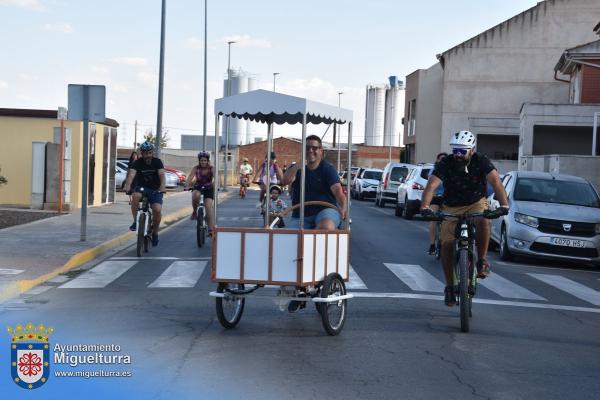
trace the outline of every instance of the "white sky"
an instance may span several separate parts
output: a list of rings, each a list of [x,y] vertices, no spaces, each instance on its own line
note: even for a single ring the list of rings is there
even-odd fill
[[[232,47],[232,68],[241,68],[256,75],[261,88],[272,90],[274,72],[279,72],[276,91],[337,105],[339,92],[343,92],[341,105],[354,111],[354,142],[363,142],[364,135],[365,86],[370,83],[386,83],[389,75],[397,75],[404,81],[406,75],[419,68],[426,68],[436,62],[435,55],[535,5],[536,0],[422,0],[418,2],[402,0],[295,0],[208,0],[208,133],[213,134],[213,106],[215,98],[221,97],[227,62],[227,40],[238,40]],[[138,120],[142,130],[156,127],[161,0],[0,0],[0,36],[2,40],[2,59],[0,70],[0,107],[53,109],[67,105],[67,87],[69,83],[102,84],[107,86],[107,116],[121,123],[119,145],[133,143],[133,123]],[[202,134],[203,84],[204,1],[198,0],[167,0],[166,44],[163,125],[171,137],[170,147],[179,147],[179,134]],[[276,129],[276,135],[299,135],[299,126]],[[324,133],[325,126],[311,126],[309,132]]]

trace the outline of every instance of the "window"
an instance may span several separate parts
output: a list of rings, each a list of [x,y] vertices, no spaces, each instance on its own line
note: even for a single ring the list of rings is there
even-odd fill
[[[408,106],[408,136],[414,136],[416,132],[415,133],[416,125],[416,99],[413,99],[409,101]]]
[[[400,181],[405,177],[406,177],[409,171],[408,168],[404,167],[396,167],[392,169],[390,176],[390,180],[393,181]]]
[[[575,205],[599,208],[600,204],[598,197],[591,186],[587,183],[564,181],[545,179],[522,178],[517,181],[514,196],[514,200]]]
[[[378,171],[365,171],[363,175],[363,179],[371,179],[380,181],[381,180],[382,172]]]
[[[428,178],[430,174],[431,168],[423,168],[420,175],[422,179],[428,180]]]

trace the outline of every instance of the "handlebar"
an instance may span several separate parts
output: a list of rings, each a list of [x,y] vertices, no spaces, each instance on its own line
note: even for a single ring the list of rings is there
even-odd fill
[[[498,209],[493,211],[489,210],[485,210],[482,212],[456,214],[439,211],[431,215],[422,215],[422,219],[428,221],[441,221],[447,219],[467,219],[481,217],[488,219],[495,219],[507,214],[503,209]]]

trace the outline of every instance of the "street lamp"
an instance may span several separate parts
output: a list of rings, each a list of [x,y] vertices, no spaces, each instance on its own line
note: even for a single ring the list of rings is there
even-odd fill
[[[276,92],[276,78],[280,73],[278,72],[274,72],[273,75],[273,92]]]
[[[207,4],[208,0],[205,0],[205,7],[204,30],[204,84],[203,121],[203,151],[206,151],[207,121]]]
[[[338,148],[337,167],[338,172],[340,171],[340,167],[341,145],[341,133],[338,138],[338,144],[337,142]],[[341,95],[345,93],[343,92],[338,92],[338,107],[342,108],[341,107]],[[347,178],[348,179],[349,179],[348,175]]]
[[[165,36],[165,24],[166,4],[166,0],[162,0],[161,19],[160,60],[159,63],[159,76],[158,99],[157,124],[157,128],[155,141],[156,151],[156,156],[160,159],[161,153],[162,129],[163,96],[164,76],[164,58]]]
[[[228,170],[228,161],[229,141],[230,119],[229,115],[226,118],[226,128],[224,165],[224,183],[222,191],[227,192]],[[231,52],[231,45],[237,42],[234,41],[228,41],[228,57],[227,80],[227,97],[231,95],[231,70],[230,66]]]

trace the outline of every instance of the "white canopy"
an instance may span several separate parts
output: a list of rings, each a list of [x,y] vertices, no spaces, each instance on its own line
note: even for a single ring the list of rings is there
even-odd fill
[[[352,111],[334,106],[302,98],[265,90],[252,91],[218,99],[215,100],[215,115],[222,115],[252,120],[252,121],[281,124],[289,124],[302,123],[304,113],[307,118],[307,123],[316,124],[324,123],[328,124],[335,123],[343,124],[347,122],[352,122]]]

